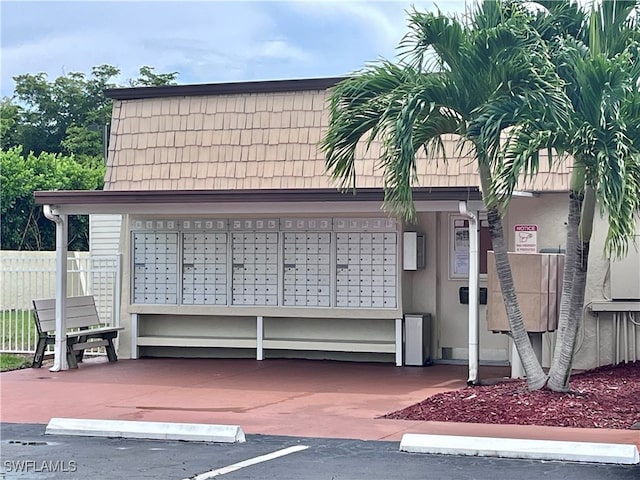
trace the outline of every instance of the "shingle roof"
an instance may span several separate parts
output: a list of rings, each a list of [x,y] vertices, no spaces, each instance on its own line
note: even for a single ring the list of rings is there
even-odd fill
[[[304,84],[296,84],[294,91],[268,91],[256,89],[239,93],[198,94],[201,90],[186,92],[184,87],[175,87],[176,96],[172,96],[171,87],[164,87],[162,94],[155,97],[148,93],[142,98],[136,98],[135,92],[113,94],[115,100],[104,190],[169,190],[214,189],[218,190],[261,189],[323,188],[335,186],[325,172],[324,157],[317,145],[328,123],[327,90],[303,90]],[[459,152],[454,138],[449,138],[446,147],[448,162],[442,162],[443,158],[428,160],[421,153],[418,163],[418,186],[474,186],[479,184],[474,164],[469,156]],[[369,150],[359,149],[356,170],[358,187],[382,187],[382,171],[376,167],[380,144],[374,143]],[[564,164],[551,172],[546,171],[525,188],[534,190],[567,191],[570,169]]]

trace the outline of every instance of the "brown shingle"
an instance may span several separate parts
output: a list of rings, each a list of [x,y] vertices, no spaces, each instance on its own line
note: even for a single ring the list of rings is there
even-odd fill
[[[189,109],[188,113],[192,115],[194,114],[198,114],[202,112],[202,98],[200,97],[190,97],[189,99],[185,99],[185,104],[187,101],[189,105]]]
[[[336,186],[325,173],[323,155],[318,146],[328,121],[326,106],[327,91],[258,93],[204,97],[171,97],[136,100],[115,100],[114,106],[105,189],[115,189],[133,186],[151,188],[204,188],[294,188]],[[474,162],[468,160],[469,146],[460,151],[452,135],[445,142],[445,154],[449,161],[444,163],[440,153],[436,158],[426,159],[422,151],[418,153],[417,170],[419,184],[424,186],[451,185],[478,185]],[[358,146],[356,167],[358,186],[382,186],[382,172],[376,167],[381,145],[376,140],[367,152],[363,145]],[[565,165],[553,165],[550,169],[542,157],[541,172],[550,171],[528,183],[535,189],[565,190],[571,170]],[[168,168],[149,168],[154,163]],[[145,167],[153,173],[142,173]]]
[[[195,131],[191,130],[185,132],[185,137],[184,144],[188,146],[193,146],[197,145],[197,135]]]

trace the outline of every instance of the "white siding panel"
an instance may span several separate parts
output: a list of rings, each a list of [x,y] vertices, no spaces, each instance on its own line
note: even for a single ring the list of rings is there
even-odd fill
[[[120,253],[120,236],[122,216],[117,214],[95,214],[90,216],[90,251],[92,255],[111,255]]]

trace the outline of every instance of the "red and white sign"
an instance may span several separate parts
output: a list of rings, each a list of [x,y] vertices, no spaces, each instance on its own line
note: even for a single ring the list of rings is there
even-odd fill
[[[537,253],[537,236],[538,226],[533,224],[520,224],[514,226],[515,238],[515,253]]]

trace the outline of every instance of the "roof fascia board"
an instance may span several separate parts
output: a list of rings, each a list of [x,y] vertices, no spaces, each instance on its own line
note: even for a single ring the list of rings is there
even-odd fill
[[[285,203],[263,202],[261,203],[203,203],[196,206],[192,204],[159,203],[153,204],[129,203],[93,205],[77,204],[52,205],[52,209],[56,214],[77,215],[104,214],[161,215],[165,216],[178,215],[218,215],[222,214],[245,215],[278,215],[337,214],[347,212],[351,214],[360,214],[385,213],[380,202],[305,202]],[[458,201],[421,201],[416,203],[416,212],[456,212],[458,207]]]
[[[172,85],[152,87],[138,87],[107,89],[104,92],[107,97],[119,100],[127,100],[185,96],[203,96],[260,93],[275,93],[320,90],[326,90],[349,77],[328,77],[326,78],[295,79],[260,81],[215,83],[208,84]]]
[[[54,211],[59,214],[76,215],[101,214],[117,214],[177,216],[190,215],[264,215],[295,214],[299,215],[312,214],[332,214],[346,212],[353,214],[381,213],[382,204],[377,202],[304,202],[286,203],[264,202],[253,202],[251,203],[202,203],[198,204],[174,203],[158,203],[152,204],[130,203],[94,205],[77,204],[73,205],[54,205]]]
[[[350,191],[344,193],[332,188],[319,188],[317,189],[267,189],[245,190],[168,190],[122,191],[111,190],[103,191],[71,190],[41,191],[35,192],[35,201],[39,204],[65,204],[140,203],[186,203],[190,204],[211,202],[220,203],[261,202],[311,202],[344,201],[354,202],[369,201],[383,201],[384,191],[380,188],[358,188],[353,195]],[[478,187],[419,187],[413,189],[413,201],[428,200],[480,200],[482,196]]]
[[[310,190],[202,191],[61,191],[35,192],[36,203],[54,206],[58,213],[75,214],[110,213],[148,214],[152,213],[183,214],[196,212],[217,213],[231,212],[240,213],[323,213],[330,209],[337,212],[346,211],[353,213],[380,212],[384,196],[382,189],[358,189],[356,195],[344,194],[334,189],[308,189]],[[481,203],[481,193],[477,187],[442,188],[419,188],[414,190],[414,201],[418,211],[456,211],[458,201],[463,200]]]

